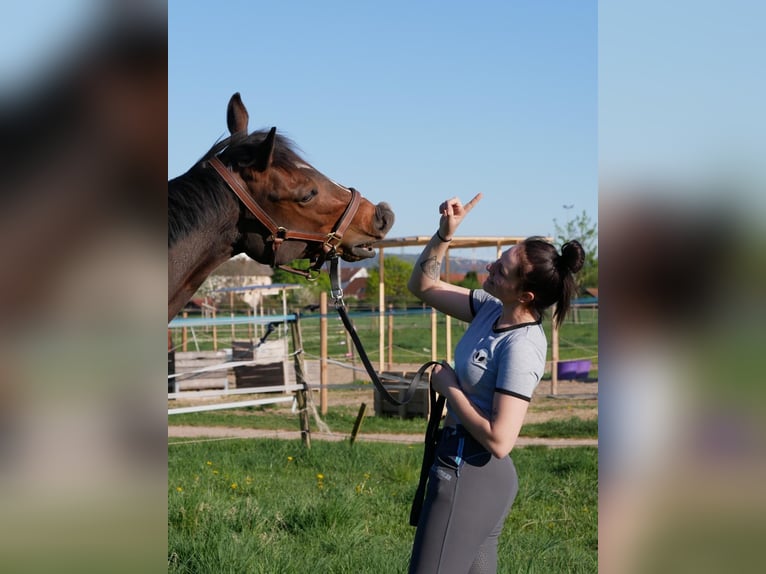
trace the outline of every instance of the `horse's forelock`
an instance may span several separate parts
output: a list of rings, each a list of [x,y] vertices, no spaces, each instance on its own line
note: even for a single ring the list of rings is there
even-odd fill
[[[224,138],[215,143],[199,162],[204,162],[219,154],[222,159],[231,158],[237,158],[241,160],[252,158],[258,147],[265,139],[269,132],[264,129],[247,134],[234,134]],[[289,137],[276,133],[272,162],[276,167],[291,167],[297,162],[304,162],[298,152],[297,146]]]

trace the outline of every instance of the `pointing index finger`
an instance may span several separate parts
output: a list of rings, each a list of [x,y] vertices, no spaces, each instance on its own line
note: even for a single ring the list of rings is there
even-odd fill
[[[481,199],[483,196],[481,192],[479,192],[466,204],[464,206],[464,211],[467,212],[471,210]]]

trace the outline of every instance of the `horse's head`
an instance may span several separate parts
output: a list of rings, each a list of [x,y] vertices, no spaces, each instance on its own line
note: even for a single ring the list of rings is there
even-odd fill
[[[283,265],[295,259],[309,259],[321,262],[328,252],[334,251],[348,262],[375,256],[371,244],[383,238],[393,225],[394,213],[386,203],[374,204],[360,196],[356,191],[334,182],[299,157],[286,138],[277,135],[276,131],[247,133],[248,113],[238,94],[233,94],[228,106],[227,121],[231,136],[226,147],[217,155],[219,172],[226,179],[229,173],[236,173],[255,206],[242,210],[239,226],[242,238],[236,248],[257,260],[273,265]],[[222,164],[228,167],[228,173],[221,173]],[[248,198],[240,196],[245,206],[249,204]],[[236,182],[228,181],[233,188]]]

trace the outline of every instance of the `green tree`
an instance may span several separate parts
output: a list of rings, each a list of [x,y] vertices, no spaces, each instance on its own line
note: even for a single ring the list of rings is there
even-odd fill
[[[409,292],[407,285],[413,269],[413,265],[395,256],[386,256],[384,260],[384,275],[386,304],[390,303],[397,306],[403,306],[416,303],[417,299]],[[369,270],[365,300],[370,305],[377,305],[379,298],[379,266]]]
[[[315,280],[310,280],[302,276],[278,268],[274,270],[272,277],[272,283],[297,284],[302,285],[303,288],[289,290],[287,294],[287,304],[292,309],[305,307],[309,305],[319,305],[320,293],[323,291],[330,293],[331,283],[329,274],[323,269]],[[310,263],[307,259],[291,261],[290,266],[302,270],[308,270]]]
[[[583,268],[577,276],[578,284],[582,287],[598,287],[598,235],[597,224],[593,222],[584,210],[581,214],[561,225],[554,219],[556,237],[555,244],[560,249],[563,244],[572,239],[579,240],[585,251],[585,262]]]
[[[478,278],[477,272],[473,270],[468,271],[462,280],[455,284],[469,289],[477,289],[481,288],[482,284]]]

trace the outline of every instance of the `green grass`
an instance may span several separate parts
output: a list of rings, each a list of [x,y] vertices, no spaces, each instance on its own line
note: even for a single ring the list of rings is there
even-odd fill
[[[210,426],[278,430],[299,430],[299,424],[297,416],[261,407],[248,407],[238,410],[214,411],[173,415],[168,418],[171,425]],[[596,438],[598,434],[598,420],[572,417],[565,420],[523,425],[520,436],[554,438]],[[421,434],[425,431],[426,422],[424,418],[401,419],[396,417],[374,416],[365,416],[360,433],[415,434]],[[358,408],[346,406],[333,406],[322,419],[334,433],[350,434],[358,413]],[[315,421],[311,417],[309,426],[313,432],[318,430]]]
[[[277,430],[298,430],[299,424],[297,416],[289,413],[264,410],[260,407],[249,407],[239,410],[218,411],[172,415],[169,419],[169,423],[175,425],[208,426],[217,426]],[[361,432],[402,434],[419,433],[424,431],[426,423],[425,418],[401,419],[393,417],[369,416],[373,405],[368,405],[367,414],[363,422]],[[333,406],[322,419],[333,432],[350,433],[358,413],[358,407]],[[310,417],[310,427],[313,432],[319,430],[314,420]]]
[[[521,432],[521,436],[545,438],[598,438],[598,423],[597,419],[583,419],[576,417],[571,417],[567,419],[547,421],[543,423],[530,423],[523,426]]]
[[[408,524],[409,506],[417,483],[422,447],[388,444],[315,442],[308,451],[297,441],[261,440],[234,440],[196,443],[171,442],[168,455],[168,573],[290,573],[294,572],[371,573],[396,573],[406,571],[414,530]],[[501,539],[499,572],[592,573],[597,571],[597,450],[592,448],[549,449],[537,447],[517,449],[513,455],[520,479],[520,490]]]

